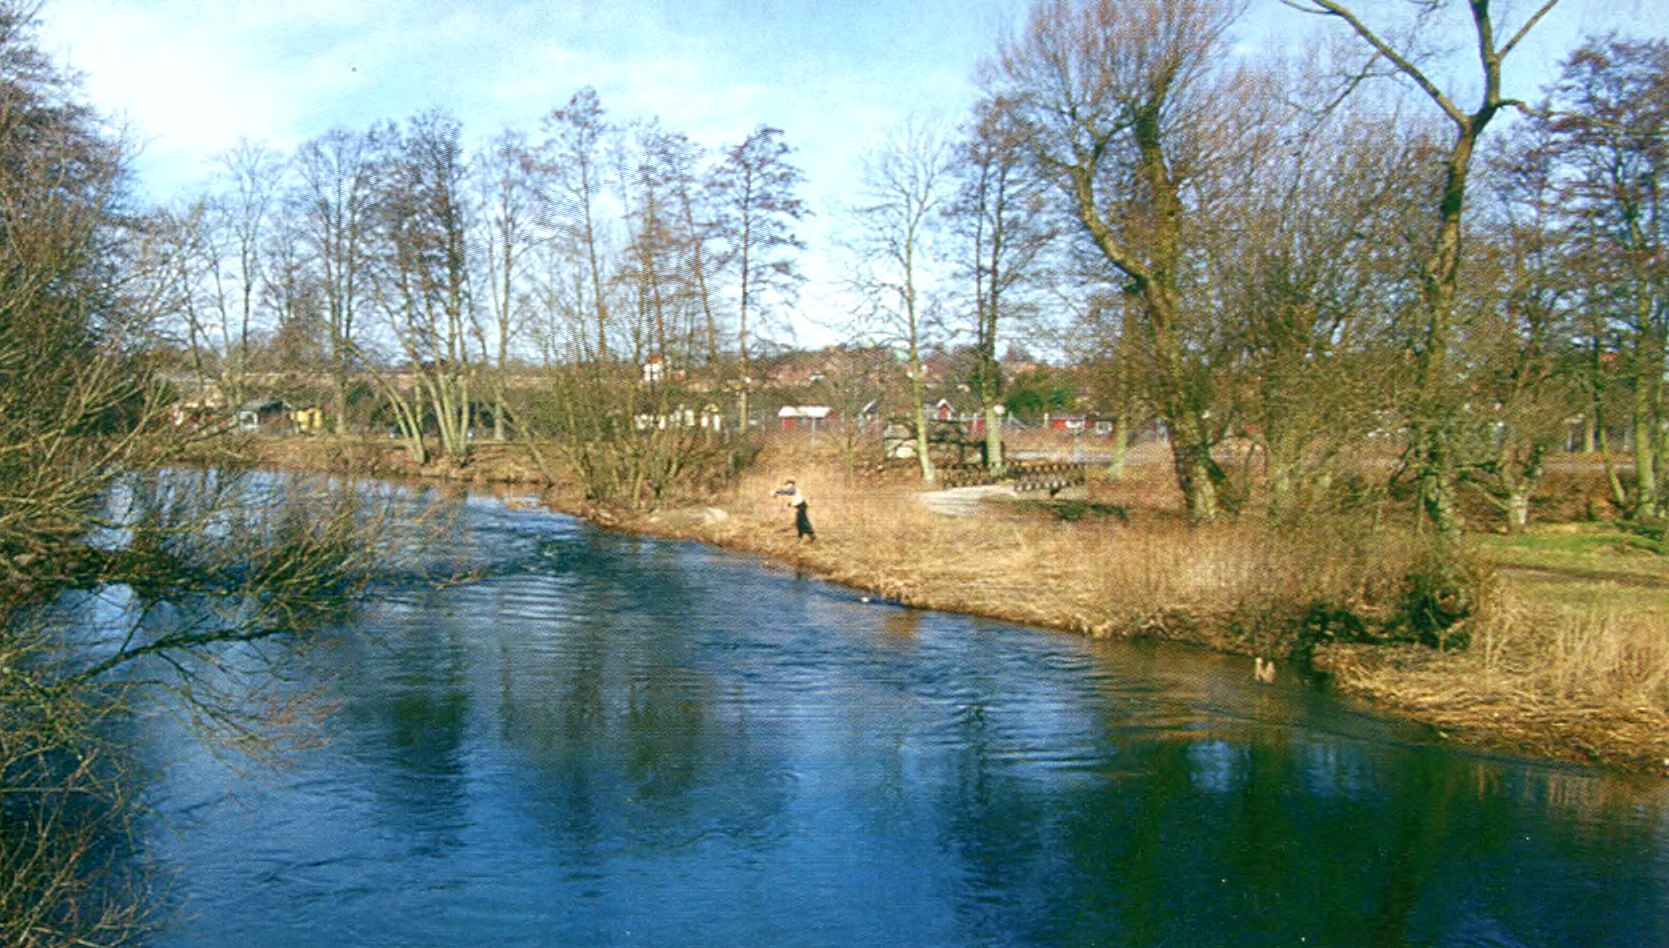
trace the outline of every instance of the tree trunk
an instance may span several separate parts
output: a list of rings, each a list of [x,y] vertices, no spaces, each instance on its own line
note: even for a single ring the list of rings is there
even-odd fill
[[[1003,415],[997,404],[988,404],[984,411],[986,464],[989,471],[1000,474],[1005,468],[1002,444],[1002,431]]]
[[[1220,487],[1225,477],[1212,455],[1213,443],[1207,435],[1202,420],[1185,411],[1177,411],[1169,429],[1174,471],[1191,520],[1196,523],[1209,523],[1215,521],[1221,513]]]
[[[1209,448],[1180,440],[1173,434],[1171,442],[1174,468],[1178,483],[1183,493],[1190,520],[1196,523],[1209,523],[1215,521],[1221,511],[1213,470],[1216,466],[1210,455]]]
[[[1532,500],[1544,473],[1545,450],[1539,443],[1532,443],[1522,461],[1511,456],[1512,452],[1503,452],[1501,467],[1505,490],[1505,506],[1508,530],[1513,533],[1521,533],[1529,524]]]
[[[1108,478],[1114,480],[1122,480],[1127,468],[1130,442],[1131,441],[1127,414],[1120,411],[1115,418],[1115,428],[1111,445],[1111,457],[1106,472]]]
[[[1663,462],[1669,454],[1669,441],[1663,429],[1663,377],[1665,361],[1665,340],[1660,333],[1648,329],[1642,336],[1637,352],[1638,365],[1633,410],[1634,453],[1637,492],[1635,515],[1642,518],[1657,518],[1669,514],[1669,497],[1662,479],[1666,473]]]
[[[386,385],[386,393],[397,420],[408,455],[419,466],[428,465],[430,458],[423,436],[420,419],[411,405],[390,385]]]
[[[347,398],[348,380],[346,370],[339,367],[334,375],[333,396],[333,423],[335,434],[339,437],[344,437],[347,433],[346,419],[348,402]]]
[[[1644,405],[1637,404],[1633,420],[1634,448],[1633,456],[1636,477],[1635,512],[1636,517],[1651,517],[1659,505],[1659,489],[1652,416]]]
[[[1267,485],[1268,494],[1267,507],[1271,518],[1278,521],[1291,515],[1298,509],[1296,466],[1292,459],[1278,455],[1266,445]]]
[[[1620,511],[1629,509],[1628,498],[1619,476],[1610,449],[1609,438],[1602,422],[1596,424],[1596,434],[1602,465],[1611,492],[1613,505]]]
[[[1506,506],[1508,528],[1511,533],[1521,533],[1528,526],[1531,501],[1531,488],[1525,484],[1515,484],[1509,491]]]
[[[924,483],[931,483],[935,477],[935,470],[929,452],[928,424],[921,378],[921,366],[919,360],[912,359],[911,370],[911,388],[913,403],[913,414],[915,433],[915,445],[920,473]]]
[[[1464,523],[1455,498],[1453,461],[1446,430],[1440,424],[1421,425],[1415,429],[1413,451],[1416,466],[1417,489],[1421,511],[1445,545],[1456,543],[1461,535]]]

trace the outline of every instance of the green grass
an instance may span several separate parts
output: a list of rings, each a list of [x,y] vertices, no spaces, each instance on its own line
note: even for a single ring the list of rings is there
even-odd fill
[[[1601,523],[1556,525],[1531,529],[1516,535],[1476,537],[1476,547],[1486,560],[1500,567],[1547,571],[1598,582],[1609,579],[1624,583],[1644,580],[1669,582],[1669,558],[1660,551],[1662,541],[1622,525]]]
[[[1660,615],[1669,623],[1669,557],[1658,551],[1660,541],[1625,524],[1599,523],[1591,524],[1558,524],[1535,527],[1519,535],[1475,537],[1475,548],[1484,559],[1502,571],[1501,578],[1508,588],[1549,616],[1597,615]]]

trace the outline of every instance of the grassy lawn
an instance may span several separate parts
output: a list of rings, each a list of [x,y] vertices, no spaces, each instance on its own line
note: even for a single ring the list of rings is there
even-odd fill
[[[1562,573],[1597,581],[1612,580],[1622,582],[1639,581],[1669,583],[1669,556],[1664,555],[1663,540],[1611,523],[1546,524],[1515,535],[1485,535],[1476,538],[1478,549],[1491,562],[1501,567]]]
[[[1553,524],[1534,528],[1518,535],[1476,537],[1479,554],[1500,569],[1502,583],[1531,604],[1566,613],[1600,610],[1626,614],[1659,614],[1669,629],[1669,556],[1659,551],[1663,541],[1616,524]]]

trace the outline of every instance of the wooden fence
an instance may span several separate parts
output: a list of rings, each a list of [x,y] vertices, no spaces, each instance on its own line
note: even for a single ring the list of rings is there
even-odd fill
[[[942,488],[977,486],[1006,483],[1011,484],[1017,492],[1048,492],[1051,497],[1064,488],[1085,485],[1088,465],[1061,461],[1023,461],[1008,464],[1000,474],[994,473],[982,465],[976,464],[945,465],[938,469],[938,480]]]

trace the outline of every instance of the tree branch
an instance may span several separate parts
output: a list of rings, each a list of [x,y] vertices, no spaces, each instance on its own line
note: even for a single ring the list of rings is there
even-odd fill
[[[1380,56],[1384,58],[1412,81],[1455,122],[1463,126],[1471,120],[1419,67],[1393,47],[1346,6],[1334,0],[1281,0],[1282,4],[1298,11],[1316,15],[1335,17],[1343,21]],[[1558,0],[1548,0],[1549,7]]]

